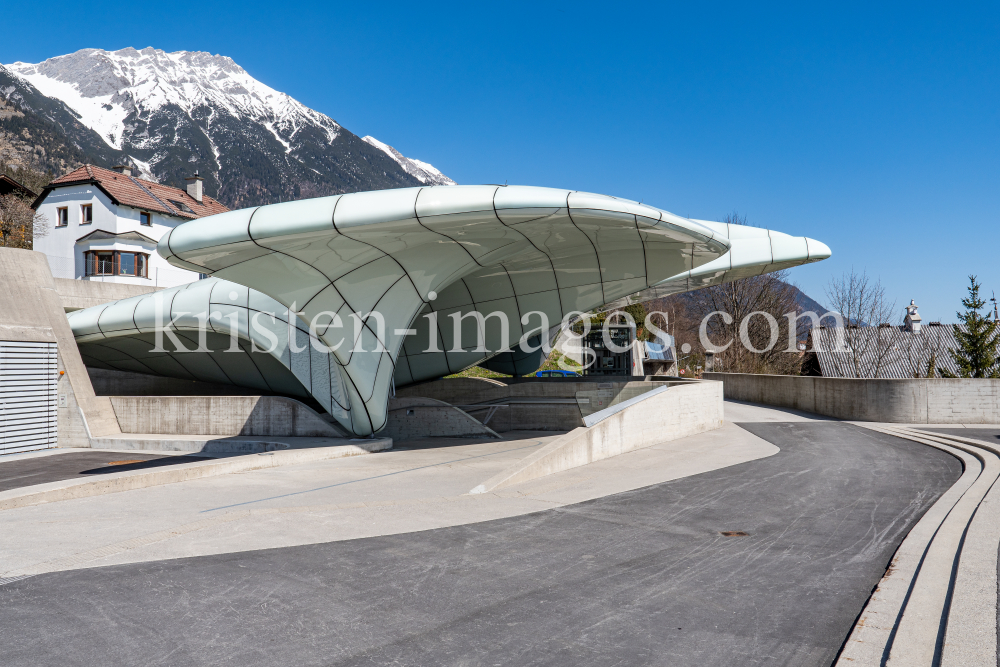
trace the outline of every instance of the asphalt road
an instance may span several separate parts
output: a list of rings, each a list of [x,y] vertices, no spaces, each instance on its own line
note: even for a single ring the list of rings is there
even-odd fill
[[[943,452],[842,422],[750,423],[744,427],[782,448],[772,457],[558,509],[453,528],[314,545],[44,574],[0,586],[0,665],[26,665],[448,665],[720,665],[830,665],[896,547],[914,522],[961,473],[959,462]],[[728,537],[722,531],[741,531],[748,535]]]

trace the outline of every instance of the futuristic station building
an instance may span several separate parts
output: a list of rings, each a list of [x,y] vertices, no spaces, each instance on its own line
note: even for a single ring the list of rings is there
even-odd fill
[[[481,363],[527,373],[540,366],[540,356],[515,349],[522,337],[534,346],[557,330],[565,316],[617,303],[633,303],[826,259],[831,251],[822,242],[764,229],[688,219],[637,202],[582,192],[523,186],[439,186],[346,194],[231,211],[182,223],[161,239],[156,251],[174,266],[208,275],[209,279],[70,313],[70,322],[85,363],[90,366],[233,385],[317,400],[347,431],[364,437],[386,425],[388,397],[393,388],[448,375]]]

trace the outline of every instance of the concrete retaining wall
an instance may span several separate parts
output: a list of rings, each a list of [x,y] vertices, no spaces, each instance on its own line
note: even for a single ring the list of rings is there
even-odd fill
[[[590,416],[588,420],[593,426],[577,428],[545,446],[474,489],[470,493],[483,493],[590,463],[634,450],[719,428],[723,419],[723,387],[719,382],[704,381],[677,385],[663,386]]]
[[[426,398],[397,398],[388,400],[389,415],[386,426],[378,435],[391,438],[396,441],[427,437],[475,437],[500,438],[498,434],[461,410],[438,400]]]
[[[443,378],[438,380],[412,385],[402,388],[396,388],[396,398],[431,398],[450,404],[457,404],[476,403],[508,397],[509,393],[506,384],[497,380],[485,378]]]
[[[0,324],[4,328],[0,334],[7,340],[55,340],[58,350],[59,370],[64,372],[58,380],[59,405],[58,410],[59,447],[89,447],[91,437],[119,434],[120,430],[111,405],[107,398],[95,395],[55,286],[46,256],[41,253],[22,249],[0,248]]]
[[[253,396],[269,395],[259,390],[227,385],[123,371],[88,367],[87,370],[96,395],[101,396]]]
[[[794,409],[847,420],[895,423],[979,424],[1000,422],[1000,379],[857,379],[718,373],[704,373],[705,379],[723,381],[725,398]]]
[[[550,431],[567,431],[582,426],[583,422],[579,407],[576,403],[526,402],[510,402],[507,407],[496,409],[488,425],[499,433],[515,430]],[[486,410],[465,408],[472,416],[481,421],[490,413]]]
[[[506,406],[495,411],[487,426],[499,433],[515,430],[542,430],[567,431],[584,425],[584,417],[593,412],[664,384],[666,377],[661,381],[649,381],[627,377],[602,379],[536,378],[498,380],[482,378],[446,378],[406,387],[397,391],[397,398],[426,397],[459,406],[481,422],[488,417],[489,410],[478,407],[499,403]]]
[[[310,408],[293,399],[267,396],[113,396],[110,400],[123,433],[144,433],[186,435],[344,437],[343,433]]]
[[[66,312],[78,310],[156,291],[165,288],[152,286],[125,284],[95,280],[80,280],[61,278],[53,278],[54,287],[58,295],[62,306]]]

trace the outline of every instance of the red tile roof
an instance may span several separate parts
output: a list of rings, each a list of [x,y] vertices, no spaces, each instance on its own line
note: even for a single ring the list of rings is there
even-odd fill
[[[153,211],[182,218],[193,219],[228,211],[227,207],[208,196],[203,196],[201,204],[182,189],[167,186],[92,165],[84,165],[49,183],[35,203],[35,208],[54,189],[76,184],[89,183],[95,184],[110,198],[116,203],[148,211]],[[178,203],[184,205],[188,210],[184,210]]]

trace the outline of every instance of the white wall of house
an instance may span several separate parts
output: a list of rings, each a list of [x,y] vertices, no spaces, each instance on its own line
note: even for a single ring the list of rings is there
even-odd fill
[[[155,244],[144,244],[133,241],[118,241],[111,239],[77,241],[97,229],[112,233],[136,232],[156,242],[169,230],[187,220],[150,211],[151,226],[140,224],[140,209],[115,204],[95,185],[78,185],[54,189],[36,209],[45,219],[48,233],[34,240],[34,250],[44,253],[47,257],[54,277],[61,278],[169,287],[188,283],[198,279],[200,274],[173,267],[155,252]],[[116,250],[149,253],[148,278],[128,276],[85,276],[84,252],[92,250]],[[82,224],[82,208],[83,204],[91,204],[93,212],[93,223]],[[57,226],[57,209],[67,207],[68,223],[64,228]]]

